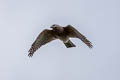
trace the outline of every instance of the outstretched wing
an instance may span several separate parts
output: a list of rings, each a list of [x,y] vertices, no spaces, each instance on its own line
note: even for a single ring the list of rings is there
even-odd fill
[[[92,48],[93,47],[92,43],[88,40],[87,39],[84,35],[83,35],[77,30],[73,27],[73,26],[69,25],[65,27],[64,28],[69,37],[73,37],[81,39],[89,48]]]
[[[32,45],[29,51],[29,52],[28,56],[31,57],[32,57],[35,51],[43,45],[44,45],[49,42],[56,39],[52,30],[50,30],[46,29],[42,31]]]

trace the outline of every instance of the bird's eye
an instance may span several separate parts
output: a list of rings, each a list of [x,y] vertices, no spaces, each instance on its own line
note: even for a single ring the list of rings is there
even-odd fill
[[[54,24],[53,26],[55,26]]]

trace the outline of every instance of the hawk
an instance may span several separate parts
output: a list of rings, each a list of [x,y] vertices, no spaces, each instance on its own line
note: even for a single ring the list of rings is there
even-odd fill
[[[32,45],[29,51],[29,52],[28,56],[31,57],[32,57],[35,51],[39,48],[47,43],[52,42],[50,41],[57,40],[58,39],[62,41],[67,48],[76,47],[76,45],[68,38],[78,38],[83,42],[90,48],[94,47],[93,46],[91,42],[82,34],[76,29],[72,26],[70,25],[68,25],[64,27],[61,26],[56,24],[54,24],[49,28],[52,28],[52,30],[46,29],[41,32],[38,36],[37,38]]]

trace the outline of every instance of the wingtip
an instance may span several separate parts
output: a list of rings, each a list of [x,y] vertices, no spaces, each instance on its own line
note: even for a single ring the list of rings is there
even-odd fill
[[[90,44],[88,46],[91,50],[93,47],[92,43],[90,41]]]
[[[89,41],[87,44],[87,45],[90,49],[94,47],[93,46],[91,42]]]
[[[92,49],[93,47],[93,45],[90,45],[89,48]]]
[[[28,56],[30,58],[34,55],[29,53]]]
[[[28,56],[31,57],[33,56],[34,49],[33,48],[29,48],[31,49],[27,52],[29,52]]]

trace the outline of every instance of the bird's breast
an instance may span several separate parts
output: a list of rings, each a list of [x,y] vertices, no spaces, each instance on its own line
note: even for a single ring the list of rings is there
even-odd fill
[[[64,42],[68,41],[69,39],[69,38],[65,32],[56,31],[55,29],[54,33],[56,37],[57,38]]]
[[[69,38],[65,35],[63,34],[59,34],[58,33],[57,38],[64,42],[68,41]]]

